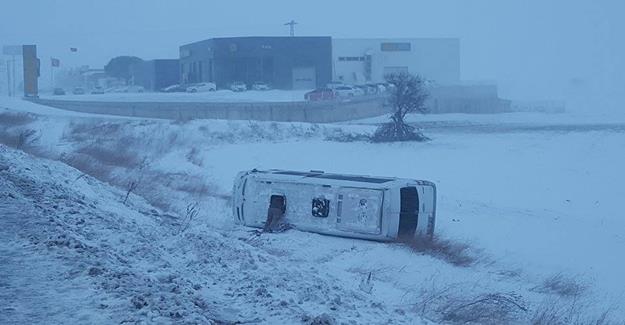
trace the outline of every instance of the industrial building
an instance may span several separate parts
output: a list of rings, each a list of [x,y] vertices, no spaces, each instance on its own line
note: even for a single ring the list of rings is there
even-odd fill
[[[227,88],[232,82],[243,82],[249,85],[256,82],[263,82],[280,89],[310,89],[324,86],[332,80],[332,41],[330,37],[237,37],[233,38],[215,38],[180,46],[180,62],[181,82],[184,84],[200,82],[215,82],[219,88]]]
[[[419,75],[438,84],[446,85],[457,84],[460,80],[460,40],[453,38],[403,38],[401,39],[333,39],[332,43],[333,71],[334,80],[350,84],[362,84],[370,82],[383,82],[385,75],[390,73],[405,72]]]
[[[149,91],[157,91],[168,86],[180,83],[180,76],[179,59],[157,59],[155,60],[144,61],[131,67],[131,74],[133,78],[133,84],[136,85],[142,86]]]
[[[499,98],[496,85],[486,85],[461,81],[460,70],[460,40],[456,38],[385,38],[363,39],[333,39],[329,37],[236,37],[232,38],[215,38],[180,46],[180,82],[184,84],[200,82],[215,82],[218,88],[226,88],[235,81],[245,82],[248,86],[256,82],[265,82],[278,89],[309,89],[325,87],[331,82],[357,85],[384,82],[386,74],[404,72],[419,75],[430,82],[428,106],[433,113],[463,112],[468,113],[486,113],[510,111],[510,101]]]

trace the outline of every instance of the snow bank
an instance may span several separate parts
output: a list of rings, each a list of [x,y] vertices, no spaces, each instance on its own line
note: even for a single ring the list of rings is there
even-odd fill
[[[257,91],[252,90],[243,92],[233,92],[229,90],[220,90],[213,92],[187,93],[116,93],[96,94],[49,96],[42,96],[42,98],[64,100],[93,101],[148,102],[289,102],[304,101],[304,94],[310,90],[279,90]]]
[[[617,258],[625,243],[619,231],[625,226],[619,212],[620,193],[617,189],[625,181],[619,167],[625,164],[623,131],[614,130],[563,132],[525,130],[511,134],[497,132],[484,134],[432,131],[429,143],[371,144],[363,142],[341,143],[323,140],[337,129],[349,132],[369,132],[372,125],[325,125],[214,121],[156,121],[108,119],[47,115],[25,125],[41,133],[40,144],[53,156],[60,159],[77,153],[97,158],[99,150],[125,148],[151,161],[140,173],[136,164],[96,160],[95,166],[110,168],[108,181],[121,187],[120,191],[98,184],[91,191],[104,188],[117,192],[115,200],[118,204],[129,181],[144,173],[144,190],[136,192],[169,210],[147,213],[144,225],[157,233],[155,253],[168,261],[165,273],[173,273],[208,303],[206,315],[193,308],[183,310],[185,317],[212,317],[216,319],[282,323],[309,321],[324,313],[339,322],[374,323],[420,323],[423,316],[443,322],[456,307],[487,297],[489,302],[512,301],[528,309],[520,312],[514,308],[504,316],[527,322],[547,306],[566,308],[579,303],[578,314],[590,317],[604,311],[603,306],[622,305],[624,264]],[[232,224],[227,194],[238,171],[252,168],[321,169],[327,171],[428,179],[436,182],[440,191],[437,230],[445,239],[469,241],[482,259],[477,265],[459,268],[431,256],[416,253],[402,246],[328,237],[294,231],[278,235],[255,236]],[[564,297],[543,287],[556,274],[563,274],[584,289],[578,297]],[[198,200],[202,210],[187,232],[179,234],[180,225],[185,219],[185,207]],[[187,189],[196,180],[211,187],[209,193]],[[130,312],[131,317],[169,317],[156,313]],[[360,284],[371,276],[371,293],[362,292]],[[12,152],[7,160],[26,164],[32,158],[16,158]],[[540,114],[534,119],[524,114],[529,123],[541,123]],[[133,206],[142,199],[132,196]],[[70,183],[79,173],[67,178]],[[11,250],[22,249],[5,244]]]

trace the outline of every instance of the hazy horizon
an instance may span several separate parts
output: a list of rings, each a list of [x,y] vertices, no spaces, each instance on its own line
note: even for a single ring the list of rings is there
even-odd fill
[[[625,10],[625,3],[615,0],[598,2],[554,0],[547,3],[536,0],[514,2],[510,1],[493,2],[484,0],[471,1],[449,0],[432,2],[398,1],[385,6],[371,5],[353,1],[334,2],[323,0],[312,3],[298,3],[279,0],[245,3],[211,3],[204,1],[187,1],[183,2],[138,0],[134,1],[60,1],[5,1],[0,18],[0,45],[37,44],[42,64],[43,79],[48,71],[45,67],[51,57],[60,58],[64,67],[83,65],[102,68],[110,58],[120,55],[134,55],[144,59],[177,58],[179,45],[214,37],[239,36],[288,36],[289,30],[283,24],[292,19],[297,20],[296,36],[330,36],[338,38],[451,37],[461,39],[461,79],[473,81],[492,81],[498,83],[502,97],[517,99],[566,99],[588,93],[588,97],[602,98],[607,106],[621,103],[623,86],[625,82],[625,44],[625,24],[620,16]],[[79,52],[71,53],[69,47],[77,47]]]

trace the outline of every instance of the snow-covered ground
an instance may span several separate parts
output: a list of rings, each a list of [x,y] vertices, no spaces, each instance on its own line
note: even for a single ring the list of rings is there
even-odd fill
[[[308,322],[324,313],[339,323],[407,323],[460,321],[469,304],[494,293],[511,298],[528,310],[515,309],[490,323],[527,322],[549,309],[563,323],[573,323],[576,314],[586,321],[609,309],[612,319],[623,321],[625,301],[625,263],[621,257],[625,246],[625,219],[620,206],[621,184],[625,183],[625,132],[621,118],[587,117],[571,114],[531,114],[415,116],[413,122],[421,122],[432,141],[425,143],[377,144],[328,141],[337,132],[370,132],[381,119],[326,125],[197,120],[184,122],[134,120],[70,113],[21,102],[2,100],[0,108],[39,113],[17,125],[3,125],[0,114],[0,130],[34,129],[40,137],[27,151],[65,161],[121,188],[112,188],[61,163],[36,159],[4,147],[0,153],[1,181],[8,185],[0,205],[2,228],[17,239],[2,241],[2,275],[10,296],[22,298],[8,304],[10,320],[93,317],[84,322],[176,319],[176,310],[187,321],[210,319],[270,323]],[[436,182],[439,190],[437,233],[446,240],[470,243],[469,254],[479,259],[469,267],[458,267],[432,256],[415,253],[403,246],[329,237],[295,231],[258,237],[233,224],[227,198],[236,172],[251,168],[320,169],[328,171],[425,179]],[[39,247],[30,238],[45,228],[51,234],[65,233],[94,249],[93,257],[75,249]],[[36,272],[18,273],[19,263],[47,269],[43,276],[57,280],[59,291],[72,292],[55,301],[52,286],[36,278]],[[40,309],[28,314],[18,305],[28,303],[34,290],[47,292],[37,303],[48,304],[58,314],[46,314]],[[112,274],[132,274],[121,287],[113,275],[89,276],[89,267],[98,261]],[[197,200],[201,211],[182,235],[179,230],[188,205]],[[126,205],[121,203],[127,183],[140,175],[143,183]],[[373,292],[365,293],[358,287],[371,273]],[[172,282],[160,280],[163,274],[172,276],[182,295],[175,294]],[[28,191],[17,185],[26,183],[42,191]],[[37,227],[26,227],[14,220],[26,220]],[[147,307],[136,309],[135,302],[146,300]],[[511,126],[515,132],[501,131],[501,124]],[[127,264],[119,262],[116,254],[126,256]],[[61,209],[69,203],[76,214]],[[107,307],[98,309],[100,298]],[[452,133],[448,128],[463,125]],[[79,196],[82,205],[71,200]]]
[[[114,93],[96,94],[74,95],[70,94],[57,96],[45,95],[41,97],[47,99],[67,100],[90,101],[111,101],[134,102],[281,102],[304,101],[304,94],[310,90],[274,90],[260,91],[251,90],[243,92],[235,92],[228,90],[220,90],[213,92],[185,93],[162,93],[156,92],[134,93]]]

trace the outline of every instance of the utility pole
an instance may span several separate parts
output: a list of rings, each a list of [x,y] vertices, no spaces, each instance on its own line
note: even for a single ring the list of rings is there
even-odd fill
[[[298,24],[298,23],[293,20],[291,20],[291,21],[284,24],[286,26],[290,26],[290,35],[291,37],[295,36],[295,25]]]

